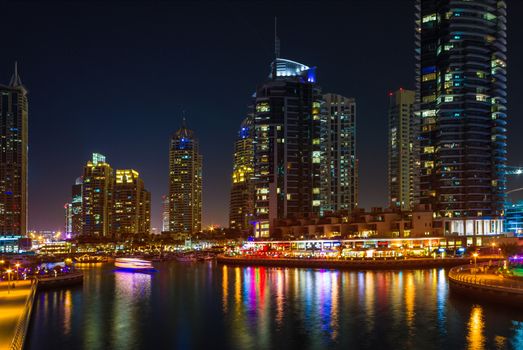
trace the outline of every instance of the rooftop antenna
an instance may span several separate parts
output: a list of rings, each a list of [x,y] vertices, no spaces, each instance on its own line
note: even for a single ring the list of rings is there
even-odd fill
[[[275,58],[279,58],[280,56],[280,41],[277,35],[277,17],[275,17],[274,20],[274,35],[275,53]]]
[[[186,119],[185,110],[183,110],[182,113],[182,128],[186,129],[187,127]]]

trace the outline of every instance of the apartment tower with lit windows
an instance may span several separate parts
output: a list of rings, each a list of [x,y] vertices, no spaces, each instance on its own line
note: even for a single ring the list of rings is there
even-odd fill
[[[388,178],[389,204],[391,208],[398,208],[402,210],[409,210],[413,209],[419,191],[418,172],[419,167],[417,139],[419,134],[419,125],[416,121],[414,114],[415,91],[400,88],[399,90],[389,93],[388,118]]]
[[[27,227],[27,196],[28,142],[28,92],[22,83],[15,63],[15,71],[8,85],[0,85],[0,186],[0,235],[8,235],[25,236]]]
[[[351,212],[353,208],[357,206],[358,195],[357,190],[357,184],[358,176],[356,162],[356,103],[354,99],[335,94],[329,93],[323,95],[321,114],[320,137],[321,161],[321,214],[328,212]]]
[[[117,169],[115,177],[113,203],[113,235],[118,238],[139,234],[150,234],[150,193],[145,189],[144,182],[137,171],[132,169]]]
[[[506,3],[501,0],[454,1],[450,0],[416,0],[416,48],[417,72],[416,115],[421,122],[420,139],[420,203],[431,205],[437,216],[447,218],[444,229],[445,233],[471,235],[496,233],[502,230],[500,218],[503,214],[505,184],[506,142]]]
[[[106,161],[105,156],[97,153],[93,153],[92,158],[84,167],[83,177],[82,198],[82,234],[85,236],[92,236],[112,238],[113,234],[112,225],[114,181],[112,168]]]
[[[242,123],[234,147],[232,183],[230,198],[229,227],[236,230],[246,233],[250,233],[254,214],[254,133],[253,116],[247,116]]]
[[[255,219],[254,232],[256,237],[279,236],[274,227],[279,219],[304,217],[319,213],[321,204],[320,185],[320,164],[321,160],[320,141],[320,120],[321,94],[316,82],[316,69],[297,62],[281,58],[276,55],[276,59],[272,62],[271,72],[268,79],[257,88],[253,102],[254,130]]]
[[[199,143],[193,131],[188,128],[184,117],[180,130],[176,131],[171,140],[170,146],[169,161],[169,231],[173,233],[178,233],[189,234],[196,233],[201,231],[202,200],[202,157],[199,151]]]

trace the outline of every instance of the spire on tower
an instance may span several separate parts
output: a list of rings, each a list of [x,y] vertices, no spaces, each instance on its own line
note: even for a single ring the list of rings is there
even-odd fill
[[[185,110],[183,110],[182,113],[182,122],[181,126],[183,129],[187,129],[187,123],[186,119]]]
[[[10,87],[16,87],[23,86],[21,79],[18,73],[17,61],[15,61],[14,73],[10,81]]]
[[[275,53],[275,58],[279,58],[280,56],[280,41],[277,35],[277,17],[275,17],[274,20],[274,35]]]

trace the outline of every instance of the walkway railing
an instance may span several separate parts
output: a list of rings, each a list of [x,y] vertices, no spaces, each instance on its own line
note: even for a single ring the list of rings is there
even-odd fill
[[[500,266],[487,263],[482,263],[480,264],[455,267],[450,270],[448,275],[449,279],[473,286],[491,287],[499,290],[503,290],[514,293],[514,292],[523,294],[523,282],[511,279],[504,278],[495,274]],[[490,272],[489,274],[485,274],[485,271]]]
[[[37,281],[33,280],[31,284],[31,289],[29,294],[21,316],[20,317],[16,326],[15,333],[11,345],[10,350],[22,350],[24,347],[25,340],[28,328],[30,321],[33,304],[37,288]]]

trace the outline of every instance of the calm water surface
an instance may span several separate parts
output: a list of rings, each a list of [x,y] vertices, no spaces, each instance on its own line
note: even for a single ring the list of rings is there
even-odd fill
[[[289,268],[235,267],[208,263],[186,264],[173,262],[157,264],[158,272],[154,274],[116,272],[108,265],[86,268],[84,286],[38,294],[30,329],[28,349],[154,349],[337,349],[523,349],[523,312],[506,308],[480,305],[449,294],[445,269],[402,271],[358,272]]]

